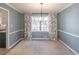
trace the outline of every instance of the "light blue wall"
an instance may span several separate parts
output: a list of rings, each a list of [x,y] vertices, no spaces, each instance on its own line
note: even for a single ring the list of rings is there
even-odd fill
[[[48,32],[41,32],[37,31],[39,32],[32,32],[32,38],[48,38]]]
[[[18,12],[12,8],[7,5],[3,3],[0,3],[0,7],[2,7],[8,10],[9,10],[10,14],[9,12],[9,25],[10,23],[9,28],[10,32],[8,33],[11,33],[15,31],[17,31],[23,29],[24,29],[24,22],[23,24],[24,20],[24,14],[22,14]],[[23,37],[23,31],[19,31],[19,32],[14,33],[10,35],[9,34],[10,45],[11,45],[16,42],[19,38]]]
[[[58,17],[58,30],[59,30],[69,33],[79,36],[79,4],[75,3],[77,4],[74,4],[63,11],[61,12],[57,15]],[[64,42],[77,52],[79,53],[79,45],[78,47],[79,43],[79,38],[78,38],[74,36],[72,36],[68,34],[58,31],[58,37]]]

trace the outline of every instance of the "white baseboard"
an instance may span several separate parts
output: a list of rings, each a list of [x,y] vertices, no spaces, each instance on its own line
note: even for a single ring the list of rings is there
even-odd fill
[[[79,53],[78,53],[74,50],[61,40],[59,38],[59,41],[63,44],[69,49],[76,55],[79,55]]]
[[[31,38],[34,39],[38,39],[42,40],[43,39],[48,40],[50,38]]]
[[[37,40],[35,41],[40,40],[42,41],[43,40],[49,40],[49,38],[33,38],[30,40]]]
[[[19,42],[24,39],[22,38],[21,38],[18,40],[7,49],[9,49],[13,47]]]

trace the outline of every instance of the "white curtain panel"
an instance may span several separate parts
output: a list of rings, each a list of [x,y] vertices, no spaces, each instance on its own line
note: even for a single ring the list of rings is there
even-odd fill
[[[49,36],[51,40],[57,40],[57,15],[55,14],[51,14],[53,15],[49,15]],[[25,38],[30,39],[31,39],[32,35],[31,30],[31,16],[27,15],[25,15],[25,22],[24,20],[25,24]]]
[[[31,39],[31,16],[27,15],[25,15],[25,21],[24,19],[25,27],[25,39]]]
[[[57,38],[57,15],[56,14],[52,14],[51,16],[50,14],[49,20],[50,18],[49,25],[49,36],[51,40],[56,40]]]

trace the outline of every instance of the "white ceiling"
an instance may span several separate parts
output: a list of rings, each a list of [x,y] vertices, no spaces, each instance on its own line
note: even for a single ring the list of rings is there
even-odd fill
[[[41,7],[40,3],[9,3],[9,4],[17,9],[22,13],[40,13],[41,11]],[[52,13],[57,12],[69,4],[70,3],[47,3],[49,4],[43,3],[42,10],[43,8],[43,13]]]

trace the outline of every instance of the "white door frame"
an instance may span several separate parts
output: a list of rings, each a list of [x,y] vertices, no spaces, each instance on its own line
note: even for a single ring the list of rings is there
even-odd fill
[[[4,9],[3,10],[8,12],[8,16],[7,19],[8,17],[6,24],[7,22],[6,29],[6,49],[9,49],[9,10],[6,9],[0,6],[0,9]]]

